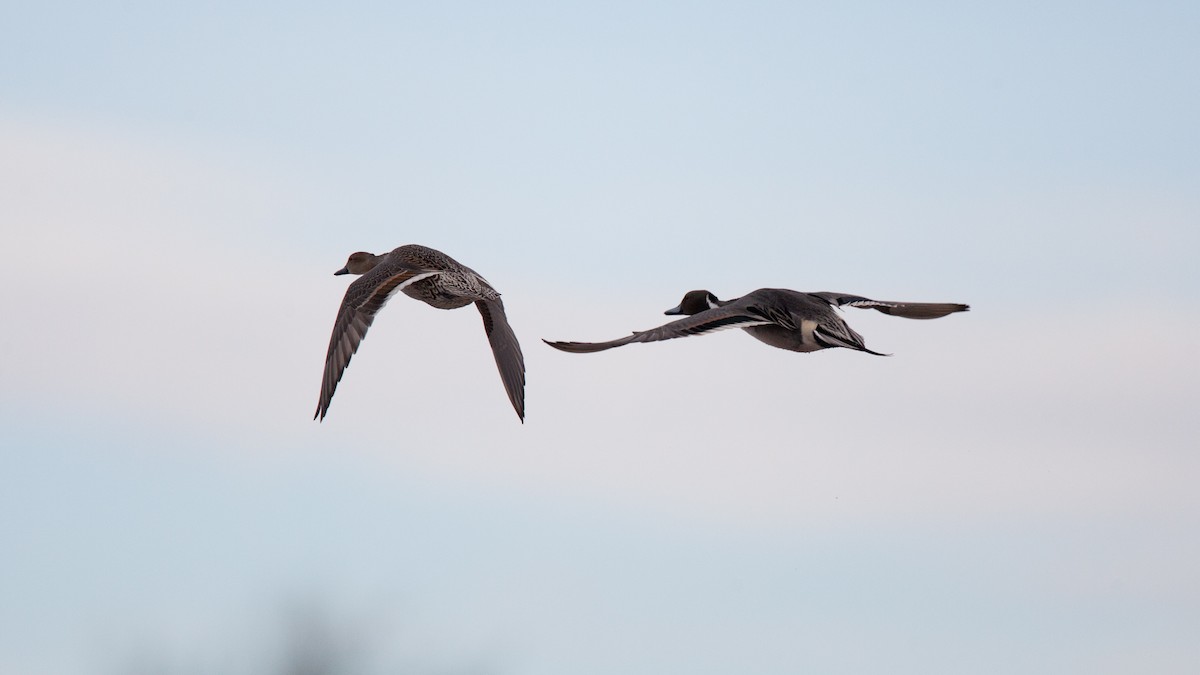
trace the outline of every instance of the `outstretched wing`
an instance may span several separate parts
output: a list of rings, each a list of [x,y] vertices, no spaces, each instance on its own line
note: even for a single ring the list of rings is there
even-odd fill
[[[350,284],[338,312],[328,348],[321,388],[319,403],[314,418],[322,420],[326,415],[338,383],[372,323],[376,314],[387,302],[393,294],[413,283],[437,275],[437,271],[405,268],[398,271],[394,269],[387,270],[378,267]]]
[[[748,312],[743,308],[726,307],[712,309],[645,331],[636,332],[626,337],[605,342],[591,343],[581,342],[543,341],[554,348],[573,353],[588,353],[601,351],[637,342],[651,342],[707,334],[731,328],[743,328],[774,323],[763,316]]]
[[[956,312],[969,311],[969,306],[965,304],[951,303],[922,303],[887,301],[875,300],[855,295],[832,292],[817,292],[809,294],[819,297],[833,305],[839,307],[848,306],[860,308],[873,309],[886,314],[911,319],[936,319]]]
[[[511,403],[522,421],[524,420],[524,403],[525,369],[522,352],[518,341],[508,322],[502,301],[498,297],[494,299],[479,300],[475,303],[482,317],[485,330],[488,337],[501,378]]]

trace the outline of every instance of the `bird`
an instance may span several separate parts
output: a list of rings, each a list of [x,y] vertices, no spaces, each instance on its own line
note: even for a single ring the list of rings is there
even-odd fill
[[[808,352],[840,347],[880,356],[889,356],[867,348],[861,335],[852,329],[834,309],[846,306],[873,309],[889,315],[913,319],[932,319],[969,310],[969,305],[954,303],[922,303],[881,301],[850,294],[830,292],[802,292],[788,289],[762,288],[735,299],[722,301],[709,290],[689,290],[677,306],[665,311],[665,315],[686,315],[686,317],[649,330],[635,332],[628,336],[610,341],[593,343],[542,340],[553,348],[572,353],[593,353],[629,344],[651,342],[707,334],[730,328],[741,328],[755,338],[771,346],[791,351]]]
[[[519,342],[508,322],[500,293],[478,273],[439,251],[425,246],[409,244],[380,255],[360,251],[350,255],[345,266],[335,272],[334,276],[347,274],[362,275],[349,285],[337,313],[326,357],[319,400],[314,419],[324,421],[337,385],[377,314],[397,291],[439,309],[455,309],[474,303],[480,313],[502,381],[509,399],[519,418],[524,422],[525,365]]]

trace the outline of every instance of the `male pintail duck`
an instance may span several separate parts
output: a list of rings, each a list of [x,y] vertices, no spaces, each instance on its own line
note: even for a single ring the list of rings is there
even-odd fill
[[[651,330],[636,332],[624,338],[598,343],[544,341],[552,347],[572,353],[590,353],[639,342],[651,342],[711,333],[720,330],[738,327],[769,346],[806,353],[836,346],[885,356],[866,347],[861,336],[848,325],[833,308],[846,306],[875,309],[886,314],[913,319],[932,319],[968,310],[969,305],[952,303],[919,303],[880,301],[850,294],[827,292],[806,293],[787,289],[759,289],[737,299],[722,301],[707,290],[688,291],[679,305],[666,311],[666,315],[689,315]]]
[[[363,275],[349,286],[339,309],[329,344],[318,406],[313,419],[324,419],[338,383],[378,312],[397,291],[440,309],[455,309],[474,303],[480,312],[501,378],[514,409],[523,422],[525,373],[523,357],[517,338],[508,323],[500,294],[479,274],[439,251],[419,245],[405,245],[385,254],[376,255],[365,252],[352,253],[344,267],[333,274]]]

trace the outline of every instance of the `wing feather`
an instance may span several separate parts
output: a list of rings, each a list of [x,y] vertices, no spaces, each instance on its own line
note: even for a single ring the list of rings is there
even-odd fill
[[[508,322],[502,301],[498,297],[494,299],[479,300],[475,303],[481,315],[498,370],[510,401],[523,423],[524,417],[525,366],[521,349],[518,341]]]
[[[350,284],[337,314],[330,340],[323,375],[319,403],[313,418],[322,420],[326,416],[334,393],[352,357],[365,337],[378,311],[384,307],[391,296],[412,283],[437,275],[440,272],[420,269],[406,268],[395,271],[376,268],[382,272],[378,275],[369,273]]]
[[[889,315],[912,319],[936,319],[956,312],[969,311],[969,305],[956,303],[921,303],[875,300],[860,296],[848,294],[831,292],[819,292],[810,294],[819,297],[833,305],[839,307],[847,306],[875,310]]]
[[[726,307],[718,307],[644,331],[635,332],[628,336],[610,341],[593,343],[542,340],[556,349],[573,353],[593,353],[633,343],[653,342],[677,338],[702,335],[732,328],[742,328],[773,323],[763,317],[749,313],[743,310]]]

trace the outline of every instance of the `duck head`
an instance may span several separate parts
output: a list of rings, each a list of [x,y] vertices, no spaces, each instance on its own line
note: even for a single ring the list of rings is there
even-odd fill
[[[720,301],[714,294],[706,290],[694,290],[686,293],[679,305],[665,311],[664,314],[669,315],[692,315],[715,308],[720,306]]]
[[[348,260],[345,266],[334,273],[334,275],[354,274],[359,275],[366,273],[375,267],[382,256],[377,256],[367,252],[355,252],[349,256]]]

